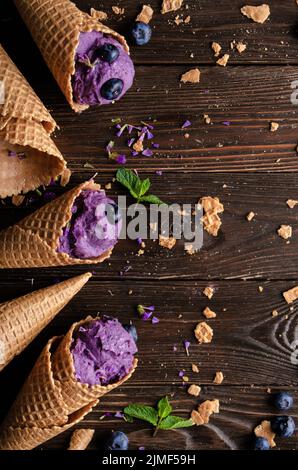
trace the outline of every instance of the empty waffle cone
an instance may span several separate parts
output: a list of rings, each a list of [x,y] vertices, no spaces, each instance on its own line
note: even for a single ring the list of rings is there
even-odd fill
[[[90,259],[84,259],[72,258],[66,253],[61,253],[57,252],[59,241],[65,227],[70,220],[72,215],[71,209],[75,200],[83,190],[99,190],[101,186],[91,181],[83,183],[47,204],[15,225],[0,232],[0,268],[48,267],[53,266],[100,263],[109,258],[112,252],[112,248],[108,250],[96,258]]]
[[[122,380],[107,386],[90,386],[77,382],[75,378],[71,351],[67,346],[75,328],[84,323],[90,321],[91,317],[73,325],[65,337],[52,338],[45,347],[0,429],[0,450],[24,450],[31,449],[43,443],[49,439],[59,434],[81,420],[87,412],[91,410],[98,402],[99,398],[128,380],[133,373],[137,365],[137,360],[135,359],[131,370]],[[62,351],[67,355],[63,358]]]
[[[37,188],[41,185],[48,185],[52,178],[56,178],[62,174],[66,167],[66,163],[50,136],[56,127],[56,123],[28,83],[0,45],[0,80],[3,84],[3,102],[0,107],[0,197],[2,198],[28,192]]]
[[[86,32],[95,31],[112,36],[117,40],[129,51],[127,44],[123,36],[120,35],[87,14],[78,9],[75,4],[68,0],[15,0],[15,4],[18,10],[42,54],[44,59],[73,110],[77,112],[81,112],[90,106],[76,103],[73,98],[71,79],[75,72],[75,52],[78,45],[80,32]]]
[[[54,285],[34,292],[16,299],[0,304],[0,372],[17,355],[21,353],[61,310],[79,291],[85,284],[91,276],[91,273],[86,273]]]

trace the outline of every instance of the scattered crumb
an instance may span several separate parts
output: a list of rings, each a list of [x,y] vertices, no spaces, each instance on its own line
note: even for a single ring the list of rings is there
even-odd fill
[[[107,190],[110,190],[112,188],[112,184],[111,183],[107,183],[105,186],[106,191]]]
[[[187,376],[183,376],[182,379],[184,382],[189,382],[189,377]]]
[[[215,62],[217,63],[217,64],[221,66],[226,67],[227,64],[230,57],[229,54],[225,54]]]
[[[224,212],[224,206],[222,205],[217,197],[213,198],[213,197],[208,196],[200,199],[199,203],[200,203],[203,208],[205,215],[201,218],[204,228],[210,235],[217,236],[222,223],[218,214]]]
[[[220,44],[216,42],[212,42],[211,46],[214,52],[214,56],[217,57],[218,57],[222,49],[221,45]]]
[[[203,314],[207,319],[214,318],[217,316],[215,312],[213,311],[208,307],[206,307],[203,312]]]
[[[236,47],[237,51],[241,54],[242,53],[246,50],[247,46],[247,45],[242,42],[238,42],[237,44],[236,42]]]
[[[128,295],[132,295],[133,294],[133,290],[131,289],[129,289],[128,294]]]
[[[13,196],[12,197],[12,204],[18,207],[19,206],[22,204],[25,198],[25,196],[23,195],[15,195]]]
[[[145,251],[143,249],[139,249],[137,253],[137,256],[141,256],[144,255]]]
[[[172,249],[175,245],[177,240],[173,237],[165,237],[161,235],[159,235],[159,244],[160,246],[168,249]]]
[[[292,227],[289,225],[281,225],[279,229],[277,231],[278,235],[282,238],[286,240],[292,237]]]
[[[201,387],[198,386],[194,384],[192,384],[188,389],[187,391],[188,393],[189,394],[197,397],[197,395],[198,397],[201,391]]]
[[[188,71],[182,75],[180,81],[184,83],[199,83],[200,81],[200,70],[197,68],[196,68]]]
[[[184,19],[184,23],[186,24],[189,24],[191,20],[191,17],[189,15]]]
[[[196,325],[195,331],[194,329],[195,336],[197,340],[200,344],[205,343],[209,343],[212,341],[213,335],[213,329],[205,322],[201,322]]]
[[[196,251],[193,246],[192,244],[188,243],[189,244],[185,244],[184,249],[188,255],[192,256],[193,255],[197,252]]]
[[[150,5],[143,5],[142,10],[138,16],[136,17],[136,21],[138,22],[142,22],[147,24],[151,21],[154,12]]]
[[[290,199],[289,198],[286,202],[289,208],[292,209],[298,204],[298,200]]]
[[[195,373],[199,373],[199,369],[197,365],[193,363],[192,362],[191,368],[192,366],[192,371]]]
[[[289,304],[293,303],[297,298],[298,300],[298,286],[295,287],[289,290],[284,292],[283,295],[287,303]]]
[[[210,287],[212,286],[208,286],[203,290],[203,294],[210,300],[213,297],[214,293],[214,288]]]
[[[264,289],[263,286],[258,286],[259,292],[262,293]]]
[[[72,434],[70,439],[70,443],[68,449],[69,450],[85,450],[88,446],[92,439],[95,432],[95,430],[93,429],[76,429]]]
[[[210,416],[215,413],[219,413],[219,400],[215,399],[213,400],[207,400],[200,404],[198,408],[198,411],[194,410],[192,411],[191,416],[192,419],[196,425],[208,424]]]
[[[60,178],[60,185],[64,187],[69,183],[71,175],[71,171],[70,170],[66,168],[63,172]]]
[[[161,12],[163,14],[173,11],[176,11],[180,9],[183,3],[183,0],[163,0]]]
[[[143,141],[144,140],[140,139],[138,140],[134,143],[133,148],[136,152],[142,152],[144,149],[143,145]]]
[[[266,392],[269,394],[271,393],[271,388],[267,388]]]
[[[275,308],[275,310],[273,310],[271,314],[272,316],[273,317],[274,317],[278,316],[278,312]]]
[[[223,381],[224,380],[224,376],[222,372],[221,371],[217,371],[214,378],[213,382],[218,385],[220,385]]]
[[[263,437],[268,440],[270,447],[272,448],[276,446],[276,444],[274,440],[275,436],[275,434],[272,430],[270,421],[266,420],[262,421],[260,425],[256,426],[254,430],[255,435],[258,437]]]
[[[99,21],[103,21],[107,20],[107,13],[106,13],[102,11],[97,10],[93,8],[91,8],[90,11],[90,15],[95,19]]]
[[[204,114],[203,117],[203,119],[206,124],[210,124],[211,123],[211,119],[208,114]]]
[[[270,125],[270,131],[272,132],[276,132],[278,130],[279,126],[280,125],[276,122],[271,122]]]
[[[178,27],[182,22],[183,24],[183,19],[179,17],[181,16],[177,15],[174,20],[174,22]]]
[[[249,212],[246,216],[246,218],[249,222],[255,217],[255,213],[251,211],[252,212]]]
[[[189,133],[185,133],[184,136],[185,139],[189,139],[190,135]]]
[[[123,15],[125,10],[124,8],[121,8],[117,6],[112,6],[112,11],[117,15]]]
[[[240,9],[242,14],[255,22],[259,23],[263,23],[267,20],[270,15],[270,9],[269,5],[265,4],[263,4],[259,6],[252,6],[248,5],[244,6]]]

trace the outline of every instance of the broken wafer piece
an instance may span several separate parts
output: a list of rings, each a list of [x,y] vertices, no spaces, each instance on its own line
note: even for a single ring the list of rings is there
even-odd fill
[[[190,386],[187,391],[188,393],[189,394],[193,396],[199,396],[199,395],[201,391],[201,387],[194,384],[190,385]]]
[[[289,198],[286,202],[289,208],[292,209],[298,204],[298,200],[290,199]]]
[[[76,429],[72,434],[70,439],[70,443],[68,449],[69,450],[84,450],[87,448],[91,441],[94,435],[95,431],[94,429]]]
[[[242,14],[255,22],[259,23],[263,23],[267,20],[270,15],[270,8],[268,4],[263,4],[259,6],[256,6],[246,5],[241,8],[241,12]]]
[[[281,225],[277,231],[278,235],[282,238],[286,240],[292,237],[292,227],[289,225]]]
[[[97,10],[93,8],[90,9],[90,14],[92,17],[93,18],[99,21],[103,21],[107,20],[107,13],[103,12],[104,11]]]
[[[216,42],[212,42],[211,46],[214,52],[214,56],[217,57],[218,57],[222,49],[221,45],[220,44]]]
[[[162,247],[166,248],[170,250],[175,246],[177,241],[176,238],[172,237],[165,237],[161,235],[159,235],[159,245]]]
[[[146,24],[150,24],[149,23],[152,19],[154,12],[150,5],[143,5],[142,10],[138,15],[136,18],[137,23],[138,22],[142,22]]]
[[[200,344],[206,343],[210,343],[212,341],[213,337],[213,329],[205,322],[199,322],[196,326],[194,333],[197,340]]]
[[[228,63],[230,56],[229,54],[225,54],[215,62],[217,63],[216,64],[220,66],[226,67],[227,63]]]
[[[209,300],[213,297],[214,293],[214,288],[210,286],[206,286],[204,290],[203,289],[203,293]]]
[[[183,3],[183,0],[163,0],[162,5],[161,13],[164,14],[165,14],[172,11],[176,11],[180,9]]]
[[[218,385],[219,385],[223,382],[224,378],[224,376],[222,372],[221,371],[217,371],[215,374],[215,376],[213,382]]]
[[[217,197],[213,198],[213,197],[208,196],[200,199],[199,204],[203,207],[204,215],[201,220],[203,224],[205,230],[210,234],[214,236],[217,236],[222,223],[218,215],[224,211],[224,206],[222,205]]]
[[[275,436],[275,434],[272,430],[270,421],[266,420],[264,420],[259,425],[255,427],[254,432],[257,437],[261,437],[265,438],[268,442],[271,448],[275,447],[277,445],[276,444],[274,440]]]
[[[215,312],[213,311],[208,307],[206,307],[203,312],[203,315],[208,319],[215,318],[217,316]]]
[[[219,413],[219,408],[220,404],[218,399],[214,399],[212,400],[207,400],[200,404],[198,408],[198,410],[193,410],[191,414],[191,417],[193,421],[196,425],[199,425],[208,424],[211,415],[217,413],[215,414]]]
[[[290,304],[294,302],[294,301],[298,299],[298,286],[294,286],[296,287],[290,289],[290,290],[283,292],[283,295],[287,303]]]
[[[182,75],[180,81],[184,83],[199,83],[200,81],[200,70],[197,68],[196,68],[188,71]]]

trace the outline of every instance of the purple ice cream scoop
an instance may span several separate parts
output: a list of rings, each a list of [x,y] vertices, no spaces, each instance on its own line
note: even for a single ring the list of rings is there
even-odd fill
[[[72,216],[67,226],[63,228],[63,233],[59,240],[58,252],[66,253],[73,258],[84,259],[89,259],[96,258],[108,250],[114,247],[118,240],[122,225],[122,221],[117,204],[111,199],[106,196],[105,191],[85,190],[75,199],[72,209]]]
[[[108,317],[104,317],[100,319],[93,320],[79,327],[74,333],[71,348],[76,378],[79,382],[91,385],[108,385],[121,379],[131,371],[133,365],[134,355],[137,351],[136,345],[132,335],[128,333],[117,319]]]
[[[135,73],[133,62],[128,54],[120,42],[110,36],[105,36],[100,32],[93,31],[80,33],[78,46],[76,50],[75,59],[75,73],[72,78],[72,84],[74,100],[79,104],[96,105],[110,104],[113,100],[119,100],[127,91],[132,85]]]

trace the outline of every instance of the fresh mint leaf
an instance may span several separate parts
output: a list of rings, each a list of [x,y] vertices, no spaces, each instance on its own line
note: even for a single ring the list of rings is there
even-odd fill
[[[140,202],[147,202],[151,204],[158,204],[156,205],[166,204],[156,196],[154,195],[145,195],[147,196],[143,196],[140,198]]]
[[[121,184],[128,189],[133,197],[137,198],[139,197],[138,192],[138,187],[140,184],[140,180],[136,174],[130,170],[124,169],[126,168],[122,168],[117,170],[116,177],[117,181]]]
[[[159,428],[165,430],[189,427],[193,426],[194,423],[193,423],[192,419],[186,419],[179,417],[171,415],[170,415],[163,419],[159,425]]]
[[[133,417],[126,414],[124,414],[124,420],[127,422],[132,423],[133,421]]]
[[[140,419],[146,421],[150,423],[154,426],[157,426],[158,420],[158,413],[156,409],[152,407],[144,405],[134,404],[132,405],[128,405],[128,406],[124,408],[124,413],[129,416],[131,417]]]
[[[167,396],[165,396],[159,400],[157,407],[158,407],[158,414],[160,419],[164,419],[165,418],[172,412],[172,407],[169,402]]]
[[[151,183],[148,177],[147,179],[143,180],[141,185],[140,196],[140,197],[146,194],[148,191],[151,185]]]

